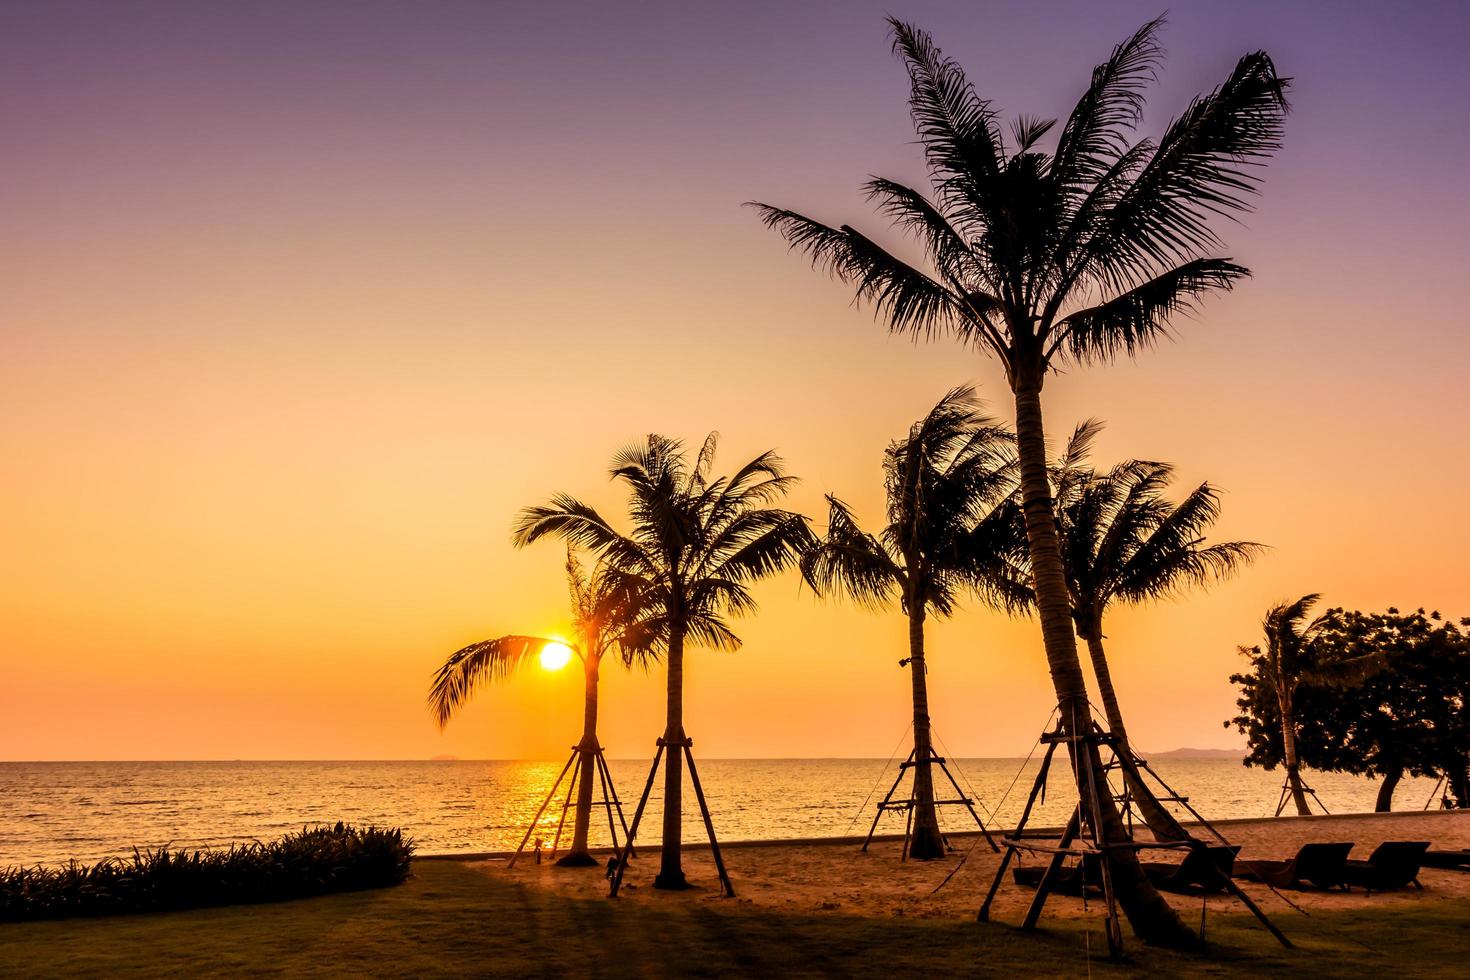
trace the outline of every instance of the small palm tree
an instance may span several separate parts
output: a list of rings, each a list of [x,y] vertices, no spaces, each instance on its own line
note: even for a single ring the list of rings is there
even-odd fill
[[[1325,616],[1307,620],[1310,610],[1320,598],[1320,594],[1308,594],[1293,602],[1277,604],[1268,610],[1262,622],[1266,646],[1238,647],[1240,654],[1250,659],[1256,670],[1258,683],[1275,699],[1281,725],[1282,745],[1287,787],[1299,815],[1310,815],[1297,748],[1298,728],[1294,711],[1295,695],[1301,686],[1350,687],[1359,683],[1382,666],[1382,656],[1376,652],[1349,657],[1325,658],[1315,649],[1313,641],[1327,621]]]
[[[1131,761],[1129,741],[1104,648],[1103,617],[1113,601],[1134,604],[1173,596],[1190,587],[1202,587],[1233,573],[1252,560],[1263,546],[1252,542],[1206,543],[1205,535],[1220,513],[1219,492],[1205,482],[1176,504],[1164,495],[1174,473],[1169,464],[1132,460],[1101,474],[1083,465],[1100,425],[1091,421],[1077,428],[1054,478],[1059,534],[1077,634],[1087,645],[1109,727],[1125,760],[1123,773],[1144,818],[1157,837],[1183,840],[1189,835],[1146,788]]]
[[[653,652],[630,643],[644,612],[637,583],[599,563],[588,577],[572,551],[568,551],[566,566],[577,643],[569,646],[583,665],[585,679],[584,728],[578,747],[580,763],[579,785],[571,849],[557,863],[564,866],[589,866],[597,863],[588,848],[596,756],[601,750],[597,735],[599,669],[604,655],[617,648],[626,666],[638,661],[646,665]],[[483,681],[504,680],[560,641],[548,637],[510,635],[474,643],[452,654],[436,674],[427,700],[442,730]]]
[[[609,566],[638,587],[646,608],[628,642],[634,649],[655,651],[667,659],[667,715],[663,741],[672,747],[687,744],[683,721],[683,668],[686,641],[731,651],[741,644],[724,617],[752,612],[757,605],[747,586],[794,563],[813,539],[805,517],[769,505],[786,494],[794,481],[773,451],[760,454],[728,478],[711,476],[718,436],[710,434],[691,467],[679,442],[657,435],[615,454],[610,474],[629,489],[630,533],[619,532],[590,506],[562,493],[546,505],[524,509],[514,535],[520,547],[552,534],[595,552]],[[674,889],[688,886],[681,865],[682,760],[678,750],[666,753],[661,863],[654,887]]]
[[[913,822],[910,855],[920,859],[943,857],[944,845],[937,819],[931,767],[931,735],[926,678],[925,623],[928,616],[948,617],[964,593],[977,593],[994,604],[1013,609],[1023,604],[1027,593],[1020,570],[1026,543],[1014,494],[1016,479],[1013,435],[981,412],[972,388],[951,390],[903,439],[890,446],[884,457],[888,523],[876,536],[863,531],[846,505],[830,494],[827,536],[801,559],[804,579],[819,595],[840,592],[871,608],[887,607],[896,599],[908,619],[909,653],[913,706]]]
[[[1056,121],[1022,116],[1013,121],[1008,140],[993,104],[978,94],[958,64],[938,50],[927,33],[892,18],[895,50],[909,71],[911,114],[929,166],[933,195],[880,177],[865,186],[883,214],[917,239],[928,258],[927,269],[911,264],[849,225],[831,226],[789,209],[757,204],[763,220],[819,265],[845,281],[897,331],[918,338],[952,337],[994,356],[1003,366],[1015,400],[1020,479],[1034,584],[1046,655],[1065,730],[1087,734],[1092,726],[1050,493],[1041,396],[1044,380],[1069,359],[1084,365],[1130,355],[1166,335],[1170,319],[1248,276],[1248,269],[1211,253],[1221,246],[1210,219],[1246,211],[1262,165],[1280,144],[1287,86],[1264,51],[1246,55],[1218,88],[1192,102],[1157,141],[1133,139],[1148,85],[1161,63],[1157,20],[1145,25],[1093,71],[1090,84],[1057,134],[1051,153],[1042,148]],[[1132,849],[1107,850],[1116,893],[1134,929],[1147,942],[1186,945],[1195,939],[1147,880]],[[1076,778],[1088,784],[1103,780],[1097,747],[1077,743]],[[1104,799],[1097,815],[1099,837],[1120,843],[1127,834],[1111,799]]]

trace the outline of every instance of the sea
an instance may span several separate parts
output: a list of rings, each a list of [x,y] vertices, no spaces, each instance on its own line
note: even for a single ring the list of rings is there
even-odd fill
[[[268,839],[305,826],[339,821],[403,829],[422,854],[453,854],[515,849],[557,779],[565,761],[435,761],[0,762],[0,867],[96,860],[152,847],[197,848]],[[720,841],[848,836],[867,834],[877,805],[899,774],[895,759],[699,759],[699,774]],[[1245,767],[1236,759],[1163,757],[1151,761],[1161,778],[1208,819],[1270,817],[1280,797],[1281,773]],[[1012,828],[1036,779],[1039,753],[1029,759],[948,759],[955,780],[991,827]],[[1323,806],[1332,813],[1370,812],[1378,785],[1366,778],[1312,771],[1307,777]],[[1076,802],[1070,775],[1060,753],[1032,819],[1034,825],[1060,826]],[[648,777],[649,760],[609,760],[609,770],[629,823]],[[1406,778],[1396,790],[1394,809],[1415,810],[1438,804],[1433,780]],[[553,846],[566,787],[564,782],[531,836]],[[658,836],[662,776],[652,791],[639,839]],[[974,830],[974,822],[963,806],[942,806],[941,823],[948,831]],[[693,793],[685,788],[685,840],[705,838]],[[608,843],[608,828],[602,810],[594,810],[592,845]],[[878,824],[878,833],[903,833],[902,815],[886,815]],[[956,798],[942,772],[935,772],[940,798]]]

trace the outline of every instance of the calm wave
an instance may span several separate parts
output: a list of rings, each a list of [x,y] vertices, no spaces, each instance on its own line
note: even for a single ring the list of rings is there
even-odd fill
[[[426,854],[513,849],[560,770],[563,762],[455,761],[346,762],[0,763],[0,866],[130,854],[134,846],[214,846],[277,835],[308,823],[339,820],[402,827]],[[866,833],[875,805],[891,784],[897,770],[881,760],[708,760],[699,760],[700,775],[722,840],[839,836]],[[1154,767],[1209,818],[1263,817],[1274,812],[1282,774],[1246,768],[1231,759],[1159,759]],[[962,784],[974,793],[989,824],[1006,828],[1015,822],[1035,774],[1036,759],[1023,768],[1019,759],[972,759],[951,764]],[[1308,779],[1331,812],[1365,812],[1373,809],[1377,783],[1362,778],[1313,772]],[[609,760],[629,821],[647,775],[647,760]],[[1065,766],[1054,766],[1047,797],[1033,818],[1053,825],[1063,823],[1071,805]],[[1431,780],[1405,779],[1395,797],[1395,809],[1421,809],[1434,786]],[[961,808],[944,807],[940,819],[950,829],[974,826]],[[660,785],[656,785],[645,818],[646,833],[657,835]],[[549,842],[555,833],[559,802],[542,818],[540,834]],[[685,822],[686,840],[701,840],[704,829],[696,818]],[[880,826],[880,832],[902,832],[901,817],[890,816]],[[607,843],[606,822],[593,831],[593,845]],[[685,790],[685,811],[694,807],[693,794]]]

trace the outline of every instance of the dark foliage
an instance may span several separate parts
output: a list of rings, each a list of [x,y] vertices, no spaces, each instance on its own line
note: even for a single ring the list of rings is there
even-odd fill
[[[59,867],[13,867],[0,870],[0,921],[174,910],[233,904],[268,902],[400,884],[408,875],[414,844],[396,829],[360,828],[339,824],[305,829],[273,841],[234,845],[224,850],[136,850],[131,860],[112,858],[89,865],[75,862]]]
[[[1341,662],[1375,654],[1381,659],[1381,668],[1353,686],[1302,684],[1294,701],[1300,760],[1311,768],[1374,776],[1395,782],[1404,775],[1450,778],[1452,789],[1462,789],[1470,762],[1470,635],[1464,628],[1470,621],[1457,624],[1421,609],[1407,615],[1393,608],[1381,614],[1337,609],[1329,610],[1319,621],[1308,644],[1314,661]],[[1249,751],[1245,764],[1273,768],[1282,762],[1281,726],[1275,698],[1254,670],[1230,677],[1241,689],[1238,716],[1228,722],[1248,737]]]

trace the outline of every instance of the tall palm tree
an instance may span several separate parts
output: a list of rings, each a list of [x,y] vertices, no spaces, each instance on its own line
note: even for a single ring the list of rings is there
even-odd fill
[[[1239,652],[1251,660],[1256,670],[1257,680],[1275,700],[1280,720],[1286,783],[1298,815],[1310,815],[1297,748],[1298,728],[1294,708],[1296,694],[1301,686],[1350,687],[1360,682],[1381,666],[1383,657],[1376,652],[1347,657],[1323,657],[1314,647],[1314,640],[1328,621],[1325,615],[1308,621],[1311,608],[1320,599],[1320,594],[1308,594],[1293,602],[1283,602],[1270,608],[1261,622],[1266,641],[1265,648],[1240,646]]]
[[[1116,739],[1123,775],[1148,826],[1161,839],[1187,839],[1189,835],[1148,790],[1132,760],[1131,749],[1104,648],[1103,617],[1112,601],[1134,604],[1173,596],[1190,587],[1201,587],[1231,574],[1253,559],[1263,546],[1252,542],[1206,543],[1205,535],[1220,515],[1219,493],[1205,482],[1176,504],[1164,495],[1174,473],[1169,464],[1131,459],[1102,474],[1084,465],[1099,424],[1091,422],[1077,428],[1054,478],[1058,528],[1077,635],[1086,643],[1111,734]]]
[[[993,105],[977,93],[958,64],[941,53],[927,33],[891,18],[895,50],[909,70],[911,112],[929,167],[934,196],[885,178],[872,179],[865,188],[882,213],[918,239],[928,257],[928,272],[904,261],[849,225],[830,226],[791,210],[757,204],[763,220],[819,265],[850,284],[898,332],[925,339],[947,335],[985,351],[1001,361],[1015,400],[1022,494],[1037,602],[1048,663],[1066,731],[1087,732],[1091,723],[1048,482],[1041,393],[1046,375],[1068,359],[1085,365],[1132,353],[1166,335],[1169,321],[1210,293],[1229,289],[1249,272],[1228,259],[1208,256],[1221,243],[1208,224],[1212,217],[1245,211],[1262,163],[1281,143],[1285,84],[1264,51],[1246,55],[1217,89],[1192,101],[1157,141],[1132,139],[1143,105],[1143,91],[1161,63],[1157,21],[1147,23],[1095,69],[1089,85],[1047,152],[1041,148],[1055,121],[1018,116],[1006,138]],[[1121,905],[1145,942],[1192,943],[1192,936],[1148,882],[1132,849],[1111,848],[1108,859]],[[1110,799],[1099,811],[1100,835],[1112,842],[1127,834]],[[1095,746],[1079,747],[1078,780],[1095,779],[1101,764]]]
[[[604,655],[617,648],[626,665],[638,661],[646,665],[653,652],[632,642],[633,635],[641,635],[640,621],[644,612],[640,590],[628,578],[599,563],[588,577],[572,551],[568,551],[566,568],[577,642],[570,647],[583,665],[585,685],[583,734],[578,745],[580,770],[571,849],[556,864],[566,866],[589,866],[597,863],[587,850],[596,758],[601,749],[597,736],[599,669]],[[558,641],[548,637],[510,635],[474,643],[452,654],[435,675],[427,700],[441,730],[467,701],[483,681],[504,680]]]
[[[757,606],[747,586],[794,563],[813,539],[805,517],[769,505],[786,494],[794,481],[773,451],[760,454],[727,478],[711,476],[718,436],[709,435],[691,467],[679,442],[656,434],[614,455],[610,474],[629,489],[630,533],[619,532],[592,507],[562,493],[548,504],[524,509],[515,532],[516,546],[525,546],[546,535],[558,535],[574,546],[588,548],[638,587],[648,607],[628,641],[633,648],[654,650],[667,661],[667,718],[663,739],[670,747],[687,743],[683,722],[683,668],[686,641],[728,650],[741,644],[724,617],[748,613]],[[687,887],[681,863],[682,758],[678,750],[666,753],[661,863],[654,887],[672,889]]]
[[[876,535],[863,531],[849,508],[830,494],[827,536],[801,559],[802,576],[817,594],[840,592],[873,609],[889,606],[895,598],[907,617],[913,708],[913,820],[910,856],[921,859],[943,857],[944,845],[937,819],[931,767],[931,734],[926,680],[925,623],[928,616],[948,617],[964,592],[975,592],[992,603],[1014,609],[1023,604],[1028,591],[1020,578],[1025,544],[1014,493],[1016,478],[1013,436],[981,411],[971,387],[952,390],[900,440],[889,447],[884,458],[888,524]]]

